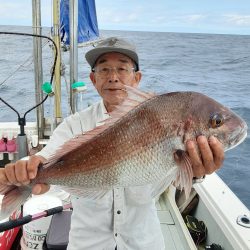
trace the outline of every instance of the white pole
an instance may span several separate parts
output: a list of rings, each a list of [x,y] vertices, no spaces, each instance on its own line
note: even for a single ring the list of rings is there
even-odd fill
[[[70,0],[69,12],[70,12],[69,16],[70,20],[70,104],[72,112],[75,113],[75,102],[76,102],[75,98],[73,94],[73,91],[71,87],[72,84],[78,81],[78,0]]]
[[[55,108],[55,120],[56,126],[62,121],[61,102],[61,50],[60,31],[60,7],[59,0],[54,0],[53,3],[53,39],[57,47],[58,51],[57,63],[56,63],[54,79],[54,84],[55,102],[54,100]]]
[[[41,38],[39,37],[34,37],[33,40],[33,56],[34,60],[35,82],[35,95],[36,103],[40,103],[43,99],[43,93],[41,89],[41,87],[43,83],[43,79],[42,58],[42,53]],[[32,0],[32,16],[33,34],[42,35],[41,18],[41,9],[40,0]],[[36,109],[37,117],[37,126],[39,138],[43,138],[44,132],[44,109],[43,105],[41,105]]]

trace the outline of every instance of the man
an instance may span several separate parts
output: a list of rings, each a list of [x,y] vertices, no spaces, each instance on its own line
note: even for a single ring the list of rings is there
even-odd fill
[[[154,197],[151,197],[152,191],[158,188],[152,185],[148,185],[143,187],[115,188],[107,192],[102,198],[95,200],[82,197],[78,199],[72,198],[73,209],[68,249],[100,249],[113,250],[117,247],[118,250],[127,249],[160,250],[164,249],[164,242],[155,206]],[[63,123],[58,126],[46,147],[35,156],[31,157],[29,161],[18,161],[14,164],[8,164],[0,173],[0,183],[20,185],[27,185],[31,179],[35,178],[37,171],[37,166],[52,154],[58,147],[71,138],[77,135],[92,129],[98,125],[98,123],[107,118],[109,113],[115,109],[117,105],[121,103],[125,96],[124,85],[128,85],[133,87],[137,87],[141,79],[141,73],[139,70],[139,61],[137,53],[133,45],[122,39],[112,37],[103,41],[86,54],[86,58],[91,67],[90,78],[99,94],[103,98],[100,102],[88,108],[65,119]],[[216,138],[210,138],[208,142],[205,137],[199,136],[196,142],[190,141],[186,145],[189,156],[192,163],[194,177],[200,177],[213,172],[219,168],[222,164],[224,156],[222,145]],[[33,193],[38,194],[43,193],[48,190],[48,186],[44,184],[34,186]],[[198,144],[198,152],[195,144]]]

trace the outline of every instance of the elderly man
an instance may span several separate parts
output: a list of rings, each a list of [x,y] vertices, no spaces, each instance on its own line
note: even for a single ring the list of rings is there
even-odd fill
[[[68,249],[76,250],[77,249],[104,249],[109,250],[120,249],[132,249],[155,250],[165,249],[164,242],[156,210],[154,197],[151,197],[152,191],[158,188],[151,185],[140,187],[118,188],[108,191],[102,198],[95,200],[83,197],[77,198],[72,198],[73,209]],[[26,185],[36,176],[38,165],[55,152],[58,147],[76,135],[81,134],[94,128],[103,120],[107,118],[109,113],[115,109],[124,99],[124,84],[137,88],[142,76],[139,70],[139,60],[135,47],[127,41],[115,37],[111,37],[101,42],[93,49],[86,53],[86,58],[91,67],[90,78],[99,94],[102,98],[101,101],[82,111],[68,117],[62,122],[54,132],[50,140],[44,149],[35,156],[33,156],[27,161],[18,161],[14,164],[8,164],[0,173],[0,182],[5,184]],[[186,146],[192,165],[194,176],[198,178],[215,171],[222,165],[224,154],[221,143],[214,137],[207,139],[203,136],[199,136],[196,142],[189,141]],[[45,184],[39,184],[33,187],[33,194],[39,194],[46,192],[49,187]]]

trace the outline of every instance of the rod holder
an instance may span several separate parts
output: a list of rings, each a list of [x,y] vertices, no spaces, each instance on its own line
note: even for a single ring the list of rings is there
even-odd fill
[[[17,137],[18,151],[18,158],[20,159],[26,157],[28,154],[27,140],[27,136],[25,134],[23,135],[19,134]]]

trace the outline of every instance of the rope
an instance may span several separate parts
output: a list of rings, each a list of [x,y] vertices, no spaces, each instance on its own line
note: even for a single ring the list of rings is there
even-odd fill
[[[1,82],[0,85],[1,86],[12,77],[16,74],[17,70],[18,72],[20,68],[23,67],[24,67],[24,65],[27,61],[31,59],[31,57],[28,57],[30,58],[26,58],[28,59],[21,64],[20,65],[19,67],[8,76],[6,77],[8,78],[4,79],[5,80]]]

